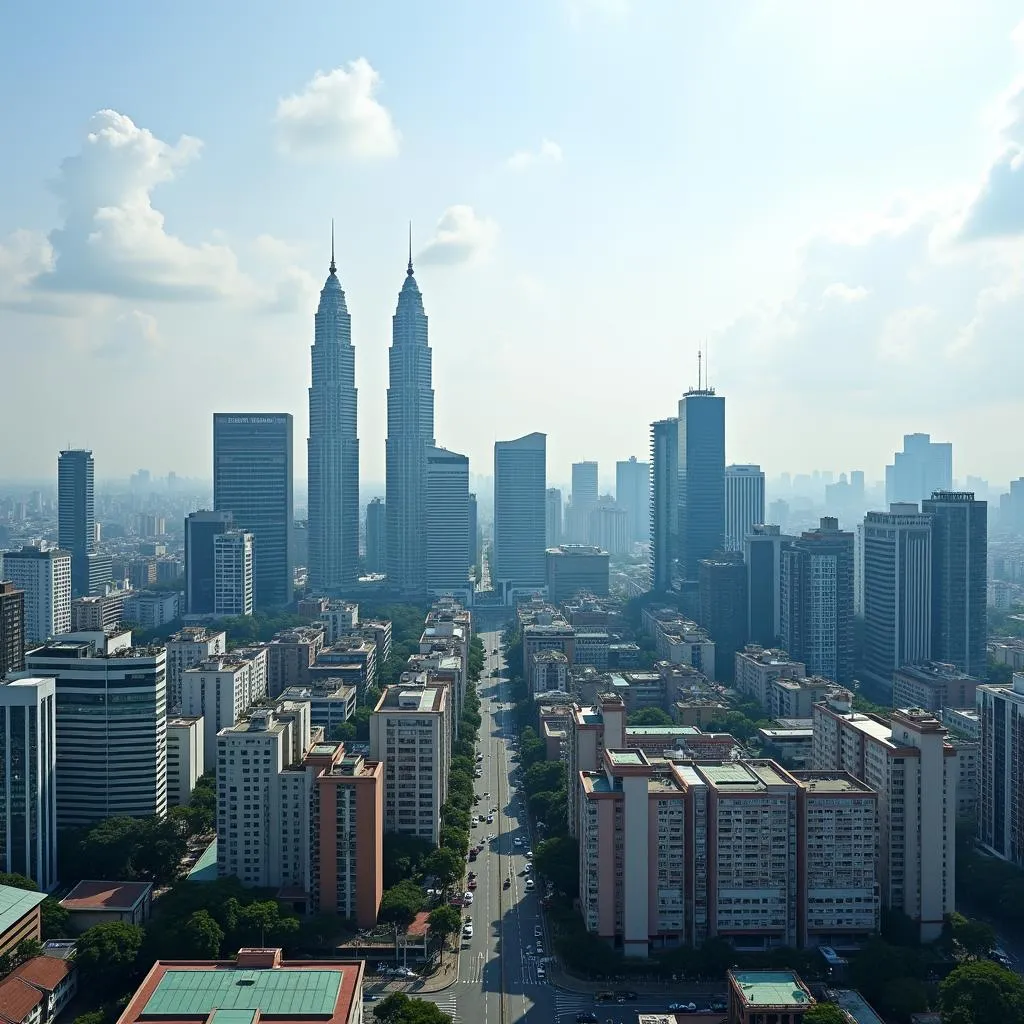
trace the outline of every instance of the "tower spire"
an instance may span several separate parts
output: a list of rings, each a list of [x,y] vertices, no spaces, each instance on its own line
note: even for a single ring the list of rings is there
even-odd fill
[[[411,221],[410,219],[408,230],[408,253],[407,276],[413,276],[412,243],[412,230]]]
[[[698,350],[698,391],[702,389],[702,352],[700,348]]]
[[[336,274],[335,252],[334,227],[334,218],[332,218],[331,227],[331,260],[329,268],[329,272],[332,276]]]

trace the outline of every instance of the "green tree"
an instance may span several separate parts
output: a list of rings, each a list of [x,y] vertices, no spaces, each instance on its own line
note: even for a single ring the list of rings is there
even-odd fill
[[[550,838],[538,844],[534,858],[534,865],[537,872],[552,883],[557,890],[568,896],[575,896],[579,891],[579,850],[576,841],[566,835]]]
[[[469,837],[467,833],[451,826],[443,826],[440,831],[441,846],[455,852],[457,856],[463,859],[468,855],[469,847]]]
[[[960,1024],[1020,1024],[1024,1019],[1024,980],[1014,973],[992,962],[977,961],[958,966],[939,986],[940,1006],[944,1021],[955,1021]]]
[[[909,1019],[911,1014],[927,1010],[929,1005],[928,991],[925,984],[921,979],[904,977],[892,980],[882,988],[879,1002],[882,1008],[897,1018],[904,1020]]]
[[[31,879],[24,875],[16,873],[0,873],[0,885],[31,891],[38,891],[38,885]]]
[[[424,870],[427,874],[435,876],[438,880],[442,888],[446,889],[463,876],[464,861],[450,849],[440,848],[431,853],[427,858],[424,865]]]
[[[819,1002],[804,1014],[803,1019],[804,1024],[848,1024],[848,1019],[840,1007],[833,1003]]]
[[[57,939],[67,937],[68,933],[69,912],[64,908],[58,900],[52,897],[47,897],[40,906],[41,924],[41,934],[43,939]]]
[[[383,892],[379,914],[380,920],[394,924],[402,931],[406,931],[425,904],[425,895],[422,889],[408,878]]]
[[[996,934],[992,926],[983,921],[968,918],[962,914],[955,912],[949,916],[953,941],[969,956],[978,958],[987,956],[996,945]]]
[[[461,915],[457,909],[449,905],[442,905],[431,911],[428,918],[430,934],[436,937],[439,941],[442,959],[446,940],[450,936],[459,932],[462,924]]]
[[[451,1024],[452,1018],[441,1010],[435,1003],[420,999],[409,997],[401,992],[394,992],[374,1006],[374,1016],[378,1024]]]
[[[671,727],[674,723],[670,716],[663,710],[657,707],[650,707],[637,710],[628,715],[628,725],[641,727],[646,726],[660,726]]]
[[[528,796],[536,793],[553,791],[566,788],[566,763],[561,761],[546,762],[532,764],[524,773],[522,785]]]
[[[357,729],[354,721],[345,721],[334,726],[331,735],[331,739],[337,742],[349,742],[357,739]]]
[[[219,957],[224,939],[224,931],[207,910],[197,910],[189,918],[181,932],[181,956],[203,960],[214,960]]]
[[[102,1009],[89,1011],[76,1017],[73,1024],[108,1024],[110,1016],[106,1011]]]
[[[383,840],[383,880],[385,888],[389,888],[404,880],[422,873],[425,863],[433,848],[430,842],[422,837],[393,833],[385,833]]]
[[[139,962],[138,957],[144,937],[143,929],[139,926],[122,922],[112,922],[93,926],[81,934],[76,943],[76,962],[83,981],[97,990],[105,991],[121,987],[137,973]]]

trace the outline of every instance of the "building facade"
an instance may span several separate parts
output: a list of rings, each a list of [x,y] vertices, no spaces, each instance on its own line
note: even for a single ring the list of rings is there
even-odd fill
[[[563,529],[563,504],[562,493],[559,488],[547,488],[545,495],[545,526],[546,548],[558,547],[562,543]]]
[[[733,464],[725,468],[725,549],[731,551],[743,551],[746,538],[755,524],[763,524],[765,517],[765,478],[760,466]]]
[[[727,555],[702,560],[699,567],[699,613],[700,623],[715,641],[717,676],[721,681],[731,681],[733,677],[735,653],[745,647],[747,640],[747,570],[739,553],[732,553],[731,557]]]
[[[744,562],[747,570],[748,618],[748,635],[750,642],[765,647],[773,647],[781,642],[782,616],[781,593],[782,555],[792,544],[794,537],[782,534],[778,525],[755,524],[745,538],[743,546]]]
[[[651,477],[649,463],[639,462],[635,456],[631,456],[628,460],[616,462],[616,504],[627,513],[628,534],[630,542],[648,542],[650,534],[650,487]]]
[[[218,617],[248,616],[254,612],[254,534],[239,530],[230,530],[214,537],[214,615]]]
[[[171,637],[165,644],[166,658],[167,698],[169,713],[176,714],[181,711],[182,687],[182,675],[185,670],[216,656],[226,654],[226,632],[209,630],[204,627],[187,627]]]
[[[187,805],[198,780],[206,771],[205,744],[205,717],[201,716],[174,716],[167,719],[167,793],[168,807]]]
[[[25,593],[9,581],[4,581],[0,578],[0,679],[4,678],[9,672],[21,671],[24,667],[25,627]],[[2,563],[0,563],[0,577],[2,576]]]
[[[1024,764],[1018,754],[1024,745],[1024,673],[1014,672],[1010,686],[982,685],[977,688],[977,708],[980,719],[980,761],[978,769],[978,833],[981,843],[995,855],[1019,867],[1024,867]]]
[[[698,579],[700,560],[711,557],[723,547],[725,532],[725,399],[710,388],[687,391],[679,402],[678,421],[678,526],[681,579],[692,588]]]
[[[426,493],[425,498],[426,556],[425,579],[427,592],[432,595],[450,594],[467,600],[471,591],[469,580],[470,563],[467,559],[469,548],[469,457],[442,448],[428,447],[426,451]]]
[[[561,603],[575,597],[581,591],[600,597],[607,597],[609,592],[609,553],[595,546],[568,544],[549,549],[545,552],[546,566],[546,580],[548,599],[556,603]]]
[[[47,641],[51,637],[70,631],[71,614],[73,560],[70,553],[58,549],[43,550],[27,546],[16,552],[8,552],[3,555],[3,576],[24,594],[24,643]]]
[[[679,431],[678,419],[671,418],[652,423],[650,433],[650,455],[651,477],[650,510],[650,586],[653,591],[663,593],[672,589],[678,548],[678,474]]]
[[[72,555],[72,596],[86,596],[91,594],[89,556],[95,551],[94,462],[91,450],[69,449],[60,452],[58,463],[58,547]]]
[[[215,537],[232,528],[233,516],[230,511],[199,510],[188,515],[185,520],[184,532],[186,609],[189,615],[210,615],[214,614],[215,564]]]
[[[494,509],[492,585],[509,599],[515,591],[528,592],[545,587],[546,481],[546,434],[533,433],[515,440],[495,442],[494,451]]]
[[[369,573],[387,573],[387,540],[386,507],[383,501],[378,497],[369,502],[366,508],[366,568]]]
[[[952,445],[948,443],[932,442],[928,434],[905,434],[903,451],[895,453],[893,464],[885,468],[886,504],[918,503],[929,498],[934,491],[952,491]]]

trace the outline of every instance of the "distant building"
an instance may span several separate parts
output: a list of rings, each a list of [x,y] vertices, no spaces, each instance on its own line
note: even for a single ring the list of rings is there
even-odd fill
[[[469,528],[468,534],[469,550],[469,560],[468,565],[474,567],[480,562],[480,531],[478,519],[478,510],[476,494],[471,492],[468,496],[468,506]]]
[[[167,785],[168,807],[187,805],[198,780],[208,768],[204,755],[205,741],[205,718],[201,715],[187,717],[183,716],[169,717],[167,721]],[[209,770],[215,769],[211,763]]]
[[[558,547],[562,543],[563,527],[563,503],[561,490],[557,488],[547,488],[545,495],[545,524],[546,548]]]
[[[517,592],[531,592],[545,587],[545,552],[546,434],[533,433],[511,441],[495,442],[493,559],[492,570],[492,584],[508,601]]]
[[[748,607],[748,635],[750,642],[765,647],[772,647],[781,642],[782,617],[781,594],[782,564],[783,552],[790,548],[795,538],[782,534],[778,525],[754,524],[745,538],[743,548],[747,577]]]
[[[893,464],[886,467],[885,476],[886,501],[888,505],[911,503],[916,504],[931,497],[934,491],[952,491],[952,444],[932,442],[929,434],[905,434],[903,451],[895,454]]]
[[[94,504],[94,459],[90,450],[71,449],[61,451],[58,462],[58,546],[72,556],[72,596],[85,596],[91,594],[89,582],[89,555],[95,551],[96,542]]]
[[[715,640],[718,679],[732,681],[735,653],[745,647],[747,639],[747,570],[739,553],[732,553],[732,557],[726,556],[701,560],[699,568],[699,592],[700,622]]]
[[[24,640],[26,644],[45,641],[53,636],[68,632],[71,626],[72,558],[70,553],[58,549],[43,550],[27,546],[16,552],[6,552],[3,556],[3,573],[6,579],[24,593]]]
[[[632,544],[630,537],[629,518],[627,511],[608,499],[603,497],[589,512],[589,524],[588,533],[589,543],[602,549],[613,555],[624,555],[628,553]]]
[[[176,714],[181,710],[182,688],[182,675],[185,670],[209,659],[226,653],[226,632],[209,630],[204,627],[187,627],[170,637],[166,644],[167,697],[169,712]]]
[[[214,538],[214,615],[218,617],[231,617],[252,615],[254,609],[253,534],[240,530],[230,530]]]
[[[755,524],[763,524],[765,519],[765,475],[758,465],[733,465],[725,467],[725,549],[731,551],[743,551],[745,540]]]
[[[25,625],[25,593],[10,582],[4,582],[0,577],[0,680],[10,672],[21,671],[24,667]],[[0,576],[2,576],[2,562],[0,562]]]
[[[570,498],[565,513],[565,537],[570,543],[581,544],[590,543],[590,512],[598,503],[598,463],[593,461],[584,461],[572,464],[572,474]]]
[[[371,573],[386,573],[387,545],[386,518],[386,507],[383,501],[378,497],[369,502],[366,508],[366,570]]]
[[[202,717],[204,743],[203,762],[212,768],[217,762],[217,737],[220,730],[233,726],[254,703],[265,698],[258,666],[253,660],[233,654],[213,657],[182,672],[182,717]]]
[[[609,593],[609,553],[595,546],[572,544],[549,549],[545,552],[546,566],[546,582],[549,600],[560,603],[575,597],[582,592],[605,598]]]
[[[469,461],[467,456],[436,447],[427,447],[426,452],[425,498],[424,503],[426,536],[425,559],[425,585],[428,593],[437,596],[449,594],[468,599],[470,593],[468,552],[469,546]]]
[[[301,627],[276,634],[267,646],[268,696],[276,698],[286,687],[307,685],[312,678],[310,670],[324,646],[324,630],[315,626]]]
[[[976,700],[976,691],[979,680],[958,669],[955,665],[934,661],[913,665],[903,665],[893,673],[893,706],[898,707],[922,708],[939,714],[943,708],[973,708]]]
[[[71,603],[71,631],[93,630],[102,630],[118,626],[122,617],[125,591],[117,591],[108,595],[74,598]]]
[[[678,525],[681,577],[692,589],[696,587],[701,560],[714,556],[723,547],[725,530],[725,399],[710,388],[699,388],[685,393],[679,403],[678,420]]]
[[[628,460],[616,462],[616,487],[615,496],[616,504],[627,513],[628,533],[630,542],[648,542],[650,534],[650,465],[645,462],[638,462],[636,456],[631,456]]]
[[[678,446],[679,440],[678,419],[672,418],[652,423],[650,433],[651,494],[650,499],[650,584],[653,591],[662,594],[672,589],[678,540],[677,528],[678,518]]]
[[[232,528],[233,516],[230,511],[217,511],[201,510],[191,513],[185,520],[185,588],[187,613],[191,615],[210,615],[214,613],[215,561],[215,537]]]

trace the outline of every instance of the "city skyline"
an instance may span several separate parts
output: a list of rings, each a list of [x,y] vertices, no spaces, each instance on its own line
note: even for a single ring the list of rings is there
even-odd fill
[[[365,479],[382,479],[390,273],[411,216],[437,336],[436,380],[458,400],[439,410],[436,434],[483,466],[496,439],[545,431],[553,480],[566,480],[570,463],[588,456],[606,465],[644,450],[648,425],[694,383],[696,349],[710,349],[711,380],[733,403],[727,460],[762,465],[770,479],[782,466],[850,465],[876,476],[902,434],[918,429],[954,443],[959,468],[998,481],[1018,475],[1010,456],[989,440],[1015,414],[1013,325],[1023,297],[1015,270],[1021,224],[1010,201],[1018,166],[1011,84],[1024,64],[1013,6],[996,2],[978,19],[958,10],[936,20],[912,2],[895,14],[872,3],[826,28],[814,7],[766,12],[757,4],[702,13],[664,3],[537,2],[516,10],[416,11],[397,34],[374,9],[342,12],[260,6],[244,25],[225,11],[209,11],[202,39],[161,10],[136,11],[117,22],[73,10],[54,27],[33,10],[18,12],[20,51],[0,72],[10,95],[44,56],[51,70],[28,108],[13,105],[0,115],[20,154],[0,174],[10,204],[0,219],[0,328],[6,372],[31,383],[43,359],[62,410],[0,456],[0,476],[37,478],[70,434],[99,455],[106,475],[126,475],[139,464],[196,477],[211,463],[205,415],[224,407],[222,379],[230,374],[248,408],[284,409],[304,423],[305,349],[328,219],[338,216],[340,265],[355,320]],[[78,379],[98,369],[125,382],[120,417],[96,417]],[[154,378],[197,411],[172,434],[148,426]],[[166,90],[166,67],[186,44],[198,58],[188,89]],[[593,377],[614,384],[624,417],[592,401]],[[560,402],[551,404],[531,387],[539,363],[560,386]],[[28,415],[38,395],[32,386],[11,397],[14,416]],[[607,70],[627,61],[638,75],[628,90]],[[609,122],[623,134],[614,154],[604,145]],[[970,386],[987,396],[980,408],[961,401]],[[429,27],[439,45],[425,49],[411,44]],[[871,62],[871,81],[840,72]],[[682,167],[691,186],[681,198],[676,187]],[[806,417],[836,428],[806,431]],[[785,415],[799,395],[802,417]],[[517,403],[492,401],[507,390]]]

